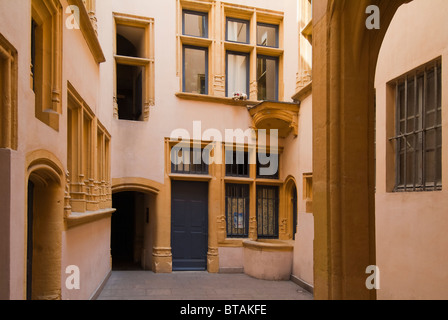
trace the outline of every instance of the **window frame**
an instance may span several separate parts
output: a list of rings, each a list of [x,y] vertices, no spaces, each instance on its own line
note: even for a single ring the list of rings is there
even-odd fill
[[[208,12],[196,11],[187,9],[183,9],[182,12],[182,35],[185,36],[198,38],[207,39],[209,38],[209,16]],[[185,33],[185,16],[186,14],[202,16],[204,19],[205,26],[204,31],[205,35],[204,36],[200,36],[190,35]]]
[[[248,151],[245,151],[225,150],[225,175],[226,177],[239,178],[250,178],[250,167],[249,158],[250,156]],[[244,155],[244,163],[242,164],[235,163],[235,160],[237,163],[237,153],[243,153]],[[227,161],[227,154],[232,153],[233,164],[228,164]],[[245,168],[246,169],[242,170],[248,172],[245,174],[238,174],[239,168],[238,166],[245,166]],[[231,172],[228,171],[230,165],[231,166],[232,166]],[[237,173],[233,173],[236,165],[236,169]]]
[[[192,175],[199,175],[206,176],[210,174],[210,166],[208,163],[208,158],[205,162],[204,156],[204,152],[205,148],[202,147],[200,148],[193,146],[174,146],[170,148],[170,154],[171,174]],[[173,163],[172,156],[176,148],[178,153],[180,151],[184,152],[186,148],[188,150],[190,159],[189,158],[190,163],[188,165],[190,166],[190,170],[179,170],[175,167],[181,164]],[[201,164],[194,164],[194,152],[197,152],[199,149],[201,153]],[[192,167],[196,168],[196,166],[200,166],[201,170],[191,170]],[[182,153],[182,158],[184,162],[185,160],[184,156]],[[186,165],[183,161],[182,165]]]
[[[226,232],[227,238],[233,239],[238,238],[249,238],[250,207],[250,185],[246,184],[227,183],[225,186],[225,198]],[[239,199],[245,200],[245,205],[243,215],[243,232],[237,234],[232,232],[234,223],[234,214],[235,213],[231,212],[229,217],[229,199],[237,198],[238,208],[239,209]],[[240,197],[233,197],[229,195],[229,190],[232,188],[240,189],[246,191],[245,196],[243,192],[241,192],[242,196]],[[234,192],[240,194],[238,189],[238,191]],[[240,212],[236,212],[239,214]],[[229,229],[229,225],[231,226]]]
[[[33,31],[35,33],[29,37],[30,68],[32,63],[31,58],[35,60],[33,71],[35,73],[30,73],[30,88],[34,95],[35,111],[35,117],[57,132],[59,131],[59,121],[62,114],[62,66],[63,44],[62,37],[63,33],[62,26],[62,6],[58,0],[49,0],[47,4],[41,1],[31,0],[31,18],[29,21],[29,32]],[[32,30],[32,23],[36,27]],[[32,39],[35,42],[31,45]],[[50,42],[52,45],[48,47]]]
[[[250,20],[246,20],[237,18],[230,17],[226,17],[226,22],[225,29],[226,27],[225,36],[225,41],[235,43],[246,44],[250,44]],[[234,40],[229,40],[229,34],[228,23],[229,21],[233,22],[242,23],[246,24],[246,41],[244,42],[242,42]]]
[[[269,240],[276,240],[280,238],[279,229],[280,205],[280,189],[278,186],[264,185],[257,185],[256,190],[256,211],[257,231],[257,235],[258,239]],[[274,230],[273,235],[266,235],[261,233],[259,228],[261,222],[262,229],[265,221],[261,218],[260,220],[259,203],[259,189],[275,190],[275,197],[273,200],[275,201],[274,212],[274,216],[272,220],[274,224]],[[272,200],[272,198],[268,198],[268,200]],[[266,198],[261,198],[262,201]],[[263,215],[263,213],[260,214]],[[268,219],[269,221],[269,216]],[[269,225],[268,228],[269,230]]]
[[[265,176],[260,174],[260,169],[262,166],[260,162],[259,161],[259,154],[257,151],[256,160],[256,178],[259,179],[275,180],[279,180],[280,178],[280,155],[281,154],[277,153],[278,161],[278,167],[277,172],[275,175]],[[269,154],[269,157],[272,157],[273,155],[274,154]],[[267,157],[267,153],[266,151],[266,155]]]
[[[280,27],[279,25],[261,22],[257,22],[257,26],[256,37],[257,41],[256,42],[257,47],[276,48],[277,50],[280,46],[279,31]],[[258,28],[259,26],[264,27],[270,27],[275,29],[275,38],[276,36],[275,42],[275,46],[263,45],[258,43],[258,38],[259,32]]]
[[[205,52],[205,93],[199,93],[197,94],[204,95],[208,95],[209,91],[209,48],[205,47],[189,45],[183,45],[182,48],[182,92],[187,93],[185,86],[186,85],[185,78],[186,74],[185,70],[185,49],[201,50]]]
[[[442,110],[441,99],[439,102],[439,94],[442,94],[440,86],[442,82],[442,67],[441,60],[439,59],[413,71],[398,79],[395,84],[395,120],[394,137],[389,140],[395,142],[395,185],[392,192],[442,191],[443,182],[442,171],[438,169],[442,164],[443,159],[442,132],[442,124],[437,124],[438,120],[437,114]],[[435,181],[427,181],[427,166],[426,161],[428,149],[426,144],[429,131],[434,133],[435,170],[434,175]],[[408,113],[409,105],[409,90],[414,90],[414,104],[413,108],[418,107],[418,99],[419,80],[423,78],[422,90],[423,94],[421,110],[414,110],[414,127],[412,132],[408,132],[408,125],[409,117]],[[414,139],[413,172],[413,181],[408,182],[408,169],[407,148],[409,136]],[[426,119],[428,112],[428,96],[434,93],[434,125],[428,126]],[[428,88],[428,74],[432,73],[435,88]],[[404,85],[404,106],[401,106],[400,97]],[[417,163],[420,156],[421,158],[421,169],[419,169]],[[404,121],[404,134],[401,130],[401,122]],[[402,151],[402,144],[405,143],[404,155]],[[409,82],[413,82],[413,87],[409,88]],[[441,140],[440,146],[437,144],[438,138]],[[403,107],[404,118],[401,116],[402,110]],[[404,164],[402,164],[401,157],[403,156]],[[404,177],[400,176],[403,169]],[[429,89],[433,89],[433,92],[429,93]],[[417,117],[419,122],[417,127]],[[418,181],[421,177],[421,183]]]
[[[242,52],[234,51],[227,50],[226,53],[226,61],[225,59],[226,67],[225,87],[226,89],[226,97],[228,97],[232,98],[232,96],[230,96],[229,87],[229,75],[228,77],[229,65],[228,58],[229,54],[233,55],[237,55],[246,57],[246,94],[249,98],[250,92],[250,53],[246,53]]]
[[[279,80],[279,75],[280,69],[279,71],[280,63],[280,58],[278,57],[271,56],[260,54],[258,54],[256,60],[257,58],[257,68],[256,72],[257,86],[257,99],[260,101],[272,101],[272,100],[266,98],[264,99],[260,99],[259,81],[260,79],[258,72],[258,60],[261,59],[271,60],[275,61],[275,69],[276,67],[275,73],[276,71],[275,78],[275,97],[273,101],[280,101],[279,100],[279,85],[280,87]]]
[[[128,120],[119,118],[119,110],[117,92],[117,64],[139,67],[143,67],[145,71],[142,75],[142,114],[139,120],[135,122],[146,122],[149,120],[150,112],[150,107],[155,105],[155,72],[154,23],[154,19],[152,18],[130,15],[121,13],[113,12],[114,24],[114,72],[114,119],[122,121],[130,121]],[[117,54],[117,26],[119,25],[138,28],[143,28],[145,31],[145,43],[144,41],[145,49],[145,57],[122,56]]]

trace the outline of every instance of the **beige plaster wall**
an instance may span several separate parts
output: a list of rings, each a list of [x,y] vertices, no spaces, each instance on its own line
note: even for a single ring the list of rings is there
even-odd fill
[[[61,91],[61,105],[62,113],[59,118],[59,131],[54,130],[36,118],[34,108],[34,94],[30,86],[30,63],[31,59],[30,40],[31,0],[18,1],[0,0],[0,32],[11,42],[18,52],[18,138],[19,144],[18,151],[13,154],[11,164],[11,192],[9,213],[10,217],[10,236],[9,259],[4,260],[10,264],[10,286],[9,299],[23,299],[25,295],[26,273],[26,196],[25,159],[27,154],[34,151],[44,149],[53,154],[63,165],[65,171],[67,160],[66,133],[67,111],[67,81],[71,82],[95,113],[99,108],[98,90],[99,82],[99,67],[95,62],[80,30],[70,30],[65,27],[65,19],[69,16],[64,12],[68,4],[65,0],[61,1],[63,8],[63,59]],[[89,251],[84,250],[82,244],[87,235],[73,233],[60,254],[75,264],[82,264],[89,259]],[[85,283],[91,283],[91,288],[87,286],[75,297],[89,298],[93,292],[108,272],[105,268],[97,268],[83,275]],[[101,250],[109,240],[104,237],[103,241],[90,241],[90,250]],[[111,228],[105,224],[96,225],[94,234],[106,234]],[[101,255],[94,258],[101,260],[103,264],[109,264],[109,257]],[[7,193],[2,193],[1,198],[8,197]],[[61,265],[63,275],[66,267]],[[63,219],[62,209],[59,216]],[[74,256],[70,256],[72,252],[77,252]]]
[[[176,0],[164,1],[163,7],[152,1],[134,0],[125,2],[115,0],[113,1],[98,1],[97,6],[99,36],[107,61],[101,67],[101,100],[105,107],[98,113],[104,116],[106,124],[110,124],[112,129],[112,174],[113,178],[126,177],[142,177],[164,184],[164,159],[163,155],[164,147],[164,138],[169,137],[172,131],[179,128],[187,129],[193,137],[193,121],[202,121],[202,132],[210,128],[218,129],[224,135],[225,129],[248,129],[251,125],[251,118],[245,107],[238,107],[213,103],[182,100],[176,97],[175,93],[180,91],[178,75],[176,73],[177,50],[176,41]],[[113,44],[114,36],[112,32],[114,23],[112,12],[129,14],[155,18],[155,106],[151,108],[151,114],[148,122],[132,122],[113,119],[112,113],[114,80],[113,73]],[[297,20],[297,10],[291,10],[291,1],[287,0],[275,1],[244,1],[240,0],[227,2],[281,11],[285,12],[285,39],[298,39]],[[289,41],[285,50],[285,64],[289,66],[284,69],[285,97],[290,97],[294,94],[297,65],[298,46],[297,41]]]
[[[62,287],[62,299],[67,300],[89,300],[111,271],[110,248],[110,237],[111,223],[110,219],[103,219],[98,221],[73,228],[63,232],[63,236],[62,241],[63,247],[61,283]],[[80,290],[68,290],[66,286],[66,281],[70,274],[66,274],[66,268],[71,265],[78,266],[80,273]]]
[[[314,224],[314,218],[313,213],[307,212],[303,194],[303,174],[309,173],[313,173],[312,156],[312,96],[310,95],[302,99],[299,117],[299,136],[294,140],[290,142],[293,146],[291,153],[287,155],[288,161],[287,169],[293,172],[297,182],[298,198],[298,222],[293,259],[293,267],[292,274],[303,281],[311,285],[314,283],[313,256]]]
[[[448,23],[446,18],[448,14],[448,3],[443,0],[415,0],[409,4],[402,6],[397,12],[387,33],[379,56],[375,82],[377,93],[377,175],[376,220],[377,263],[380,270],[380,289],[378,293],[378,299],[448,299],[448,272],[448,258],[446,254],[448,219],[447,215],[448,197],[447,189],[448,181],[447,171],[448,165],[448,105],[447,101],[448,83],[448,66],[446,62],[448,55]],[[442,57],[442,115],[443,119],[442,174],[443,192],[409,193],[388,193],[387,180],[394,171],[386,172],[386,149],[389,145],[389,137],[386,133],[386,117],[393,117],[393,113],[386,113],[386,83],[391,80],[440,56]]]

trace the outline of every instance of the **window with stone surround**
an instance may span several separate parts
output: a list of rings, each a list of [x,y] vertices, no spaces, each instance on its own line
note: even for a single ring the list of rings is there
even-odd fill
[[[0,148],[7,148],[15,150],[17,149],[17,87],[18,83],[17,72],[17,51],[1,33],[0,36],[0,114]]]
[[[62,72],[62,7],[59,1],[55,0],[32,0],[31,4],[32,12],[32,17],[30,21],[31,38],[30,67],[30,79],[31,88],[35,96],[35,116],[40,120],[55,130],[59,131],[59,118],[62,113],[61,98]]]
[[[395,191],[400,192],[427,191],[442,190],[442,134],[441,93],[442,87],[441,60],[436,61],[420,67],[398,79],[395,83],[395,113],[395,136],[391,139],[395,144],[395,172],[396,180]]]
[[[236,5],[223,2],[190,0],[178,0],[178,29],[177,33],[178,45],[177,73],[180,81],[180,91],[175,95],[186,99],[211,100],[229,104],[247,104],[267,99],[278,100],[284,100],[283,85],[283,12],[245,6]],[[206,60],[207,67],[205,79],[207,90],[187,90],[185,84],[186,78],[184,73],[190,69],[186,68],[185,49],[188,45],[207,50],[208,54]],[[266,82],[259,85],[259,80],[264,81],[263,75],[257,73],[257,67],[260,61],[259,57],[267,57],[276,61],[276,70],[270,79],[276,81]],[[269,90],[272,94],[266,95],[266,85],[270,83],[273,87]],[[187,32],[188,28],[196,30]],[[259,90],[264,90],[260,95]]]
[[[118,13],[114,13],[115,27],[115,48],[114,52],[115,60],[114,112],[114,119],[133,121],[148,121],[150,114],[150,107],[155,105],[155,83],[154,38],[154,19],[150,18]]]
[[[68,189],[70,200],[71,211],[79,213],[92,212],[111,207],[110,147],[111,136],[105,128],[96,117],[90,108],[69,82],[68,87],[67,131],[67,145]]]

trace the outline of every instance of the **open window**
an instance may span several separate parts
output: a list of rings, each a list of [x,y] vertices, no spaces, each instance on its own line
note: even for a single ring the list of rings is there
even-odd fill
[[[153,19],[120,14],[114,14],[116,24],[115,55],[116,68],[115,69],[115,102],[114,115],[116,119],[132,121],[147,121],[149,117],[150,106],[154,105],[154,56],[153,33]]]

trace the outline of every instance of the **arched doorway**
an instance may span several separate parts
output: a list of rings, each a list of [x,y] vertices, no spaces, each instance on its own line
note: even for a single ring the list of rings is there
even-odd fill
[[[290,228],[290,238],[294,240],[296,236],[298,223],[298,199],[297,188],[295,180],[292,176],[286,179],[285,188],[285,195],[286,207],[285,207],[288,220],[291,224]]]
[[[26,300],[61,300],[61,266],[64,194],[63,189],[62,171],[57,163],[49,159],[54,157],[48,154],[48,158],[40,158],[30,161],[28,168],[26,230],[27,237],[26,258]],[[31,159],[35,156],[47,154],[42,151],[33,154],[28,158]]]
[[[112,194],[112,205],[117,211],[112,215],[111,230],[111,244],[112,266],[113,270],[153,270],[153,249],[156,240],[157,202],[157,196],[161,188],[160,184],[153,181],[141,178],[120,178],[118,179],[113,179]]]
[[[400,6],[411,0],[382,1],[375,0],[324,0],[313,3],[313,185],[314,192],[313,207],[315,219],[314,261],[315,291],[315,299],[376,299],[376,292],[366,288],[366,267],[376,264],[375,239],[375,179],[374,134],[374,79],[377,60],[383,39],[394,14]],[[366,28],[366,8],[370,5],[376,5],[381,13],[381,25],[379,30]]]
[[[139,270],[144,269],[144,261],[143,256],[144,240],[147,229],[147,225],[149,225],[149,216],[150,196],[140,192],[128,191],[124,192],[114,193],[112,199],[112,204],[116,211],[112,216],[111,246],[112,262],[112,266],[113,270]]]

